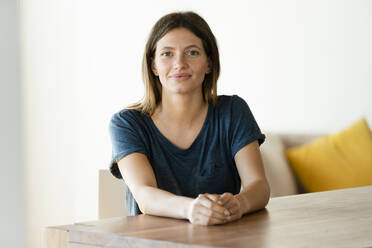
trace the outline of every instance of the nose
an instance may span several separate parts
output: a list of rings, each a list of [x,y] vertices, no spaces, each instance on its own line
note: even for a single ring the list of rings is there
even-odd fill
[[[181,53],[181,54],[176,55],[174,61],[174,69],[179,69],[177,70],[185,68],[187,65],[184,54]]]

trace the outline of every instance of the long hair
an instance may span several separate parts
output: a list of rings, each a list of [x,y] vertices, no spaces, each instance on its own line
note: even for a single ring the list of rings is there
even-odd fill
[[[211,61],[211,73],[206,74],[202,85],[203,100],[207,102],[212,101],[215,106],[217,99],[217,82],[220,72],[220,65],[218,48],[216,40],[208,24],[202,17],[195,13],[190,11],[188,12],[176,12],[168,14],[164,16],[156,22],[152,29],[146,44],[142,62],[142,79],[145,86],[145,93],[143,99],[139,102],[128,107],[128,109],[135,109],[147,115],[152,115],[159,104],[160,104],[162,96],[162,86],[158,77],[153,72],[151,68],[152,61],[155,55],[156,45],[159,40],[170,31],[176,28],[185,28],[189,30],[201,40],[208,59]]]

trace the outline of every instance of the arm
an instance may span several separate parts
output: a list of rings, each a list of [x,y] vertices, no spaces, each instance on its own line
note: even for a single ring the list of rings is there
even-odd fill
[[[133,153],[121,159],[118,163],[119,168],[124,180],[130,189],[139,206],[142,213],[146,214],[169,217],[181,219],[188,219],[193,223],[204,225],[225,223],[227,221],[225,215],[226,208],[223,207],[213,202],[203,195],[201,195],[195,199],[176,195],[158,188],[155,176],[152,168],[146,156],[139,153]]]
[[[225,193],[219,196],[217,195],[208,195],[208,198],[227,208],[232,215],[227,219],[230,221],[237,220],[244,214],[249,213],[264,208],[268,203],[270,196],[270,188],[265,176],[263,165],[257,140],[247,145],[238,151],[235,156],[235,160],[239,175],[241,179],[243,190],[235,196],[230,193]]]
[[[270,188],[265,175],[263,164],[257,140],[247,145],[237,152],[235,156],[235,160],[236,164],[242,183],[243,189],[240,193],[235,196],[239,201],[242,214],[248,213],[254,211],[264,208],[267,204],[269,200],[270,196]]]

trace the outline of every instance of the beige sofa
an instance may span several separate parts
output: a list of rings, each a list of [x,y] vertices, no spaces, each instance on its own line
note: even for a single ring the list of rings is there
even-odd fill
[[[283,151],[287,148],[300,145],[312,141],[321,135],[291,134],[278,134],[266,132],[266,142],[260,147],[267,177],[271,188],[271,197],[276,197],[301,193],[305,192],[304,191],[294,175],[284,156]],[[123,180],[119,180],[113,177],[108,170],[99,170],[99,203],[98,212],[99,219],[121,216],[126,216],[127,212],[125,206],[125,185]]]

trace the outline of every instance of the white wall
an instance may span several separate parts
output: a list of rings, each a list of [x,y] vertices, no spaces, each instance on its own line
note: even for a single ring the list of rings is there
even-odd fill
[[[78,185],[75,183],[76,169],[79,165],[75,159],[77,146],[90,143],[90,141],[77,140],[75,135],[78,131],[76,125],[79,120],[75,110],[77,90],[77,83],[74,79],[75,62],[74,27],[74,10],[73,1],[62,1],[37,0],[33,1],[21,1],[22,74],[22,102],[24,125],[23,124],[25,149],[26,198],[27,202],[27,231],[28,247],[37,248],[42,247],[43,229],[47,226],[70,224],[80,218],[75,216],[75,196]],[[90,177],[91,184],[96,184],[95,178]],[[88,201],[95,208],[96,202]],[[96,194],[95,187],[90,193]],[[85,184],[84,174],[81,178]],[[91,218],[96,217],[92,213]]]
[[[1,170],[0,177],[0,193],[1,197],[0,208],[0,218],[1,222],[0,231],[0,242],[2,247],[25,247],[25,215],[24,186],[24,175],[21,136],[21,119],[20,96],[19,59],[19,36],[18,32],[19,20],[18,7],[17,9],[18,1],[6,0],[0,0],[0,116],[0,166]]]
[[[144,45],[151,27],[160,16],[174,10],[195,10],[205,18],[216,35],[221,53],[222,71],[219,87],[219,94],[238,94],[245,98],[251,107],[262,129],[283,132],[335,132],[364,115],[372,126],[372,107],[368,97],[372,96],[371,49],[372,16],[367,14],[372,11],[371,1],[364,0],[264,1],[163,1],[99,1],[83,0],[77,1],[35,0],[22,3],[23,65],[23,82],[25,131],[29,233],[30,247],[39,247],[41,240],[40,232],[44,226],[65,224],[97,218],[98,186],[98,169],[107,168],[111,153],[108,131],[108,123],[112,114],[128,104],[140,99],[143,89],[141,81],[140,67]]]

